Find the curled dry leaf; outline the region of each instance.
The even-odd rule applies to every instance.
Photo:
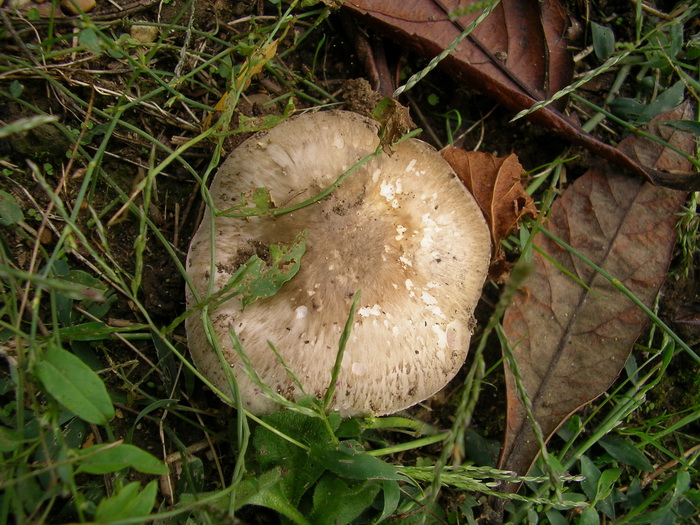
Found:
[[[603,276],[543,233],[537,233],[533,243],[543,253],[533,252],[531,274],[505,314],[503,326],[518,365],[524,386],[532,403],[533,413],[546,439],[574,412],[603,393],[617,378],[647,320],[645,314]],[[546,229],[617,279],[643,303],[651,306],[666,276],[675,240],[676,215],[685,200],[686,193],[666,189],[628,177],[608,168],[590,170],[572,184],[552,207]],[[507,405],[506,434],[499,467],[525,474],[539,453],[539,446],[517,393],[514,375],[506,369]],[[668,171],[689,169],[688,161],[677,153],[647,139],[630,135],[619,147],[640,161],[654,163],[651,167]],[[694,144],[693,135],[653,124],[650,129],[680,151],[691,152]],[[660,122],[693,118],[688,104],[658,117]],[[517,490],[517,485],[509,485],[504,491]]]
[[[499,243],[515,230],[525,216],[535,218],[538,212],[533,200],[521,184],[521,176],[524,171],[516,155],[512,154],[506,157],[495,157],[491,154],[480,152],[471,152],[449,146],[440,152],[475,198],[483,213],[491,231],[492,247],[492,256],[489,271],[489,278],[496,280],[509,270],[510,266],[505,260],[505,255]]]

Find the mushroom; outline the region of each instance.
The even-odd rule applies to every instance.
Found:
[[[201,298],[222,289],[241,263],[271,244],[291,243],[301,231],[308,230],[307,247],[298,273],[273,296],[243,307],[239,295],[213,308],[210,314],[215,334],[238,382],[245,407],[255,414],[269,413],[278,406],[248,377],[228,331],[235,331],[253,368],[266,385],[289,400],[297,400],[306,394],[321,399],[329,385],[339,342],[356,291],[361,290],[361,301],[357,309],[330,406],[342,416],[383,415],[405,409],[433,395],[448,383],[465,361],[474,322],[473,314],[486,276],[490,253],[490,233],[478,205],[434,147],[412,138],[395,145],[391,154],[382,153],[357,168],[330,195],[315,203],[286,214],[245,219],[219,216],[212,222],[207,212],[191,243],[186,268]],[[261,187],[268,188],[274,202],[284,208],[305,201],[326,189],[341,175],[380,146],[376,121],[343,110],[300,115],[245,141],[222,163],[209,189],[213,203],[220,211],[241,204],[242,197]],[[200,315],[189,315],[186,324],[190,352],[201,373],[223,392],[230,392],[225,372],[205,335]],[[302,392],[268,344],[272,342],[303,388]],[[214,231],[216,274],[210,277],[212,227]],[[197,306],[191,290],[187,290],[187,308]]]

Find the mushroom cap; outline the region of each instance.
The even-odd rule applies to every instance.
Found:
[[[341,337],[356,290],[362,292],[330,407],[345,417],[388,414],[407,408],[431,396],[448,383],[466,359],[474,320],[472,315],[485,280],[490,256],[490,233],[476,201],[433,147],[411,138],[396,145],[391,155],[384,153],[361,166],[325,199],[288,214],[243,219],[219,216],[213,226],[208,212],[193,238],[187,258],[187,271],[202,299],[209,288],[211,256],[210,231],[214,226],[215,260],[212,294],[221,289],[240,265],[266,245],[291,243],[299,232],[308,229],[307,246],[299,272],[272,297],[252,303],[243,310],[240,295],[209,311],[215,333],[236,377],[246,408],[257,415],[274,411],[277,407],[248,377],[228,333],[234,330],[259,377],[274,391],[293,401],[306,395],[322,398],[328,388]],[[247,140],[230,155],[216,173],[209,192],[218,210],[241,204],[241,195],[266,186],[276,204],[284,208],[318,195],[347,170],[379,147],[377,122],[343,110],[300,115]],[[200,315],[189,315],[186,324],[190,353],[201,372],[222,392],[230,392],[225,372],[206,337]],[[268,345],[270,340],[303,386],[302,393]],[[196,306],[192,292],[187,290],[187,308]]]

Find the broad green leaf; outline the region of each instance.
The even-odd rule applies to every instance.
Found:
[[[91,52],[95,54],[99,54],[102,49],[102,43],[97,33],[93,29],[89,28],[84,28],[79,34],[78,41],[83,45]]]
[[[661,125],[666,125],[673,128],[686,132],[690,133],[696,136],[700,136],[700,122],[689,120],[673,120],[669,121],[658,122]]]
[[[677,523],[686,522],[686,520],[680,520],[678,510],[680,501],[683,495],[689,489],[690,478],[688,472],[680,470],[676,472],[675,476],[665,482],[659,489],[663,491],[662,505],[652,511],[648,509],[643,514],[638,516],[628,523],[639,525],[649,524],[656,525],[671,525]],[[691,508],[692,517],[697,514],[696,509]]]
[[[290,117],[295,112],[295,106],[292,98],[289,98],[282,115],[268,115],[251,117],[247,117],[243,115],[240,116],[237,131],[235,132],[240,133],[257,132],[271,129]],[[257,215],[254,209],[251,209],[251,214]]]
[[[626,98],[619,98],[612,101],[609,105],[610,110],[616,115],[624,120],[632,122],[638,125],[649,123],[653,118],[658,116],[681,104],[684,96],[685,86],[680,80],[672,86],[661,93],[653,102],[646,104],[634,99]],[[697,132],[698,128],[698,124],[691,121],[674,121],[681,123],[686,122],[679,129],[684,131]],[[664,122],[659,122],[659,124],[664,124]]]
[[[375,523],[380,523],[392,516],[398,507],[400,501],[401,491],[398,482],[390,480],[386,480],[382,483],[382,487],[384,502],[382,513]]]
[[[275,468],[255,478],[246,478],[239,483],[236,490],[235,510],[247,505],[254,505],[266,507],[275,511],[297,525],[310,525],[309,521],[301,514],[296,505],[291,503],[286,495],[282,492],[280,484],[282,477],[280,468]],[[197,498],[206,498],[211,502],[208,504],[226,513],[229,509],[231,492],[227,490],[218,493],[221,497],[213,498],[217,493],[203,493],[197,494]],[[193,494],[181,494],[179,501],[180,506],[190,506],[195,504],[197,500]]]
[[[615,50],[615,39],[613,31],[609,28],[598,24],[594,22],[591,22],[591,34],[595,53],[597,58],[601,60],[607,59]]]
[[[279,435],[260,425],[253,436],[253,443],[258,461],[262,469],[282,468],[284,473],[283,477],[280,483],[280,488],[290,502],[298,503],[303,495],[318,479],[325,469],[307,451],[288,441]],[[319,449],[332,448],[332,441],[327,429],[320,418],[314,418],[290,411],[275,413],[265,417],[263,421],[283,434],[290,436],[302,443]],[[335,418],[330,421],[335,428],[339,424],[339,419]]]
[[[642,490],[641,482],[639,477],[634,477],[629,484],[628,489],[626,495],[626,500],[622,503],[623,507],[629,510],[639,506],[643,504],[644,498]]]
[[[268,189],[264,188],[257,188],[252,196],[252,200],[254,204],[258,209],[263,210],[269,210],[273,205],[273,201]]]
[[[10,84],[9,90],[12,97],[19,99],[24,91],[24,85],[17,80],[13,80]],[[52,116],[54,119],[56,118]],[[36,117],[31,117],[34,118]]]
[[[205,480],[205,470],[203,462],[200,458],[190,456],[182,465],[182,472],[177,483],[177,494],[189,493],[198,494],[202,492]]]
[[[121,443],[119,444],[95,445],[79,451],[79,456],[85,456],[79,461],[78,473],[84,472],[91,474],[105,474],[120,471],[127,468],[132,468],[142,473],[158,475],[166,474],[170,471],[167,466],[149,453],[133,445]]]
[[[163,407],[172,405],[176,404],[179,400],[174,398],[172,399],[160,399],[150,404],[141,411],[138,415],[131,426],[135,427],[141,419],[150,413]]]
[[[569,521],[565,518],[564,518],[560,512],[553,510],[546,511],[546,516],[549,521],[550,525],[569,525]]]
[[[688,60],[697,60],[700,56],[700,40],[697,34],[686,44],[686,54]]]
[[[368,481],[359,482],[353,481],[347,482],[328,473],[322,477],[314,490],[313,507],[310,517],[311,523],[342,525],[350,523],[372,504],[380,490],[381,486],[378,482]]]
[[[10,194],[0,189],[0,226],[8,226],[16,223],[24,219],[24,215],[20,207],[14,197]]]
[[[130,519],[148,516],[153,508],[158,488],[157,481],[153,479],[141,492],[140,487],[140,483],[136,482],[130,483],[123,487],[115,494],[108,498],[103,498],[98,505],[95,514],[95,521],[100,522],[107,522]]]
[[[674,498],[679,498],[687,492],[690,488],[690,484],[691,480],[689,472],[685,470],[679,470],[676,474],[676,485],[674,491]]]
[[[233,64],[230,55],[227,55],[221,59],[217,61],[217,67],[215,70],[223,79],[227,79],[231,76]]]
[[[681,81],[679,81],[664,91],[652,102],[646,106],[644,110],[639,116],[637,122],[638,124],[650,122],[654,118],[680,105],[683,101],[685,90],[685,84]]]
[[[397,468],[373,456],[368,455],[359,443],[352,441],[347,441],[340,444],[339,450],[318,449],[312,446],[311,454],[322,466],[341,477],[359,480],[388,480],[405,481],[406,477],[399,473]]]
[[[299,511],[296,504],[292,504],[283,490],[282,482],[281,481],[260,491],[253,495],[248,501],[249,504],[263,506],[269,508],[278,512],[293,522],[298,525],[311,525]]]
[[[0,278],[5,279],[9,277],[27,281],[33,284],[62,294],[72,299],[85,300],[90,300],[94,301],[103,299],[102,294],[97,290],[68,282],[62,279],[56,279],[48,278],[40,274],[19,270],[6,266],[0,268]]]
[[[583,510],[580,518],[578,521],[578,525],[600,525],[600,518],[598,513],[593,507],[588,507]]]
[[[85,286],[87,288],[94,288],[104,293],[108,289],[107,285],[103,281],[84,271],[72,269],[66,273],[61,275],[60,278],[72,283]]]
[[[105,386],[100,377],[75,355],[50,342],[47,351],[43,359],[36,364],[35,372],[50,395],[69,410],[85,421],[96,424],[104,424],[114,417],[114,408]]]
[[[240,484],[236,491],[236,509],[242,506],[250,503],[250,499],[259,493],[269,489],[278,483],[282,476],[280,468],[274,468],[256,477],[251,477],[243,480]]]
[[[29,441],[21,438],[19,433],[12,429],[8,428],[4,426],[0,426],[0,453],[5,452],[11,452],[15,450],[20,447],[23,443]]]
[[[235,80],[235,85],[242,88],[243,90],[247,89],[250,84],[252,77],[262,71],[266,63],[272,59],[277,53],[278,42],[282,39],[280,38],[270,42],[265,45],[258,48],[247,58],[245,63],[240,68],[238,75]],[[217,110],[224,109],[218,106]]]
[[[104,282],[88,273],[81,270],[69,270],[64,273],[58,273],[58,277],[65,289],[72,290],[76,289],[81,290],[80,297],[71,292],[66,293],[59,289],[56,290],[60,293],[59,299],[64,299],[63,308],[67,305],[72,309],[72,305],[68,299],[78,299],[83,301],[82,308],[88,308],[96,303],[103,303],[106,299],[106,294],[110,288]]]
[[[378,134],[381,146],[385,148],[391,148],[391,145],[402,137],[406,132],[410,131],[410,118],[408,118],[408,110],[402,106],[392,97],[384,97],[376,106],[371,115],[381,125]]]
[[[472,429],[467,429],[464,436],[465,444],[464,446],[467,457],[477,465],[488,466],[497,466],[500,449],[500,443],[498,440],[485,438]]]
[[[287,435],[306,445],[321,449],[333,449],[332,438],[326,426],[321,419],[290,411],[284,411],[271,414],[263,418],[264,423],[275,429],[280,433]],[[253,439],[253,443],[260,456],[258,459],[263,467],[272,466],[285,459],[292,450],[301,450],[305,456],[309,455],[306,451],[291,443],[279,435],[260,425],[256,431]],[[337,429],[341,419],[332,413],[329,417],[332,431]]]
[[[257,187],[249,193],[241,193],[241,204],[235,206],[226,210],[227,214],[250,216],[266,215],[274,206],[272,198],[268,189],[264,187]]]
[[[273,245],[269,245],[270,263],[262,271],[257,264],[254,272],[247,272],[239,286],[239,291],[242,296],[242,304],[243,308],[260,299],[264,299],[272,296],[280,289],[283,284],[293,278],[300,268],[301,260],[306,248],[306,230],[298,234],[291,245],[280,247]]]
[[[646,106],[640,102],[634,99],[623,97],[612,100],[609,104],[609,108],[613,114],[628,122],[636,122],[641,114],[645,111]]]
[[[618,468],[614,468],[603,471],[598,481],[595,500],[598,501],[605,499],[610,495],[616,482],[622,473],[622,469]]]
[[[68,461],[74,453],[70,449],[78,449],[84,441],[87,431],[87,423],[79,418],[75,417],[69,411],[65,411],[58,415],[56,427],[52,426],[43,430],[42,444],[36,448],[32,459],[37,464],[56,464],[55,471],[64,482],[71,483],[73,478],[71,466]],[[39,476],[40,483],[45,486],[51,482],[51,475],[46,473]]]
[[[3,483],[5,483],[8,476],[14,474],[17,486],[13,488],[11,487],[0,493],[0,504],[3,504],[3,508],[12,508],[8,499],[14,496],[15,502],[23,505],[25,509],[36,509],[47,502],[47,499],[53,496],[60,498],[65,486],[63,483],[52,483],[42,484],[41,479],[42,476],[33,476],[33,470],[26,461],[16,461],[16,469],[3,468],[0,473]],[[27,517],[25,513],[25,520],[13,518],[11,509],[9,520],[3,516],[3,525],[6,523],[19,525],[21,522],[27,523]]]
[[[580,459],[580,471],[584,479],[581,484],[582,489],[586,495],[592,502],[596,497],[597,489],[601,475],[601,471],[595,465],[591,459],[584,455]]]
[[[94,371],[99,371],[105,369],[106,367],[105,361],[98,355],[99,351],[95,345],[91,345],[90,343],[82,341],[72,340],[74,341],[70,341],[70,348],[73,354],[80,358],[82,361]],[[109,393],[114,403],[116,399],[117,392]]]
[[[367,426],[364,420],[358,419],[348,419],[343,421],[342,421],[336,432],[336,436],[339,438],[353,438],[358,437],[366,430]]]
[[[322,3],[329,7],[336,7],[335,0],[302,0],[301,7],[305,9],[306,8],[315,6]],[[275,4],[279,3],[279,0],[271,2]]]
[[[620,462],[647,472],[652,472],[653,468],[650,462],[631,442],[625,439],[613,436],[605,436],[598,442],[613,458]]]

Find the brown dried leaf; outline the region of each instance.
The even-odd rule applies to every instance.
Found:
[[[533,412],[545,436],[549,437],[571,414],[603,393],[616,379],[647,320],[645,314],[601,275],[540,232],[533,241],[548,257],[533,251],[533,271],[506,312],[503,325],[519,366],[523,383],[532,403]],[[675,240],[676,213],[684,202],[686,194],[651,185],[607,169],[592,169],[573,183],[553,206],[546,228],[617,279],[645,304],[651,306],[665,278]],[[517,394],[513,375],[507,370],[507,427],[500,467],[525,474],[539,453],[539,447]],[[690,168],[680,155],[646,139],[631,135],[619,146],[630,153],[641,152],[659,169]],[[694,141],[692,135],[652,125],[652,131],[682,151],[692,151]],[[688,104],[661,116],[658,120],[678,120],[692,118]],[[555,264],[561,265],[584,283],[586,288],[562,272]]]
[[[56,2],[46,2],[46,0],[31,0],[27,2],[16,2],[17,10],[8,8],[10,3],[6,2],[2,7],[7,12],[8,18],[15,20],[20,18],[16,13],[20,13],[25,17],[31,15],[33,24],[60,23],[71,23],[81,19],[81,14],[72,14],[71,9],[62,10]],[[159,0],[120,0],[119,4],[112,2],[98,2],[95,8],[90,10],[90,20],[95,21],[123,20],[128,15],[132,15],[156,4]]]
[[[410,116],[409,109],[399,103],[393,98],[386,97],[381,99],[373,110],[370,116],[379,122],[380,126],[379,133],[381,147],[388,152],[392,152],[392,144],[411,129],[416,128]]]
[[[486,90],[495,89],[508,100],[513,95],[541,101],[567,85],[572,77],[573,63],[563,35],[568,25],[568,16],[558,1],[502,0],[496,8],[444,62],[444,67],[449,68],[457,77]],[[387,2],[383,0],[348,0],[343,7],[359,16],[362,23],[367,24],[426,56],[435,56],[445,49],[480,13],[476,1],[450,0],[403,0],[399,2]]]
[[[502,0],[495,10],[448,56],[440,63],[440,67],[458,80],[479,90],[513,111],[520,111],[548,98],[572,82],[573,62],[565,36],[570,24],[566,11],[558,0]],[[351,14],[361,26],[370,28],[428,58],[437,56],[479,15],[480,9],[468,9],[479,4],[477,0],[405,0],[390,2],[383,0],[347,0],[343,5],[345,12]],[[700,190],[700,176],[688,170],[671,172],[658,168],[597,139],[581,129],[579,125],[562,114],[565,98],[529,114],[529,119],[552,130],[571,142],[582,146],[642,178],[667,187],[688,190]],[[466,13],[454,19],[450,15],[458,12]]]
[[[533,200],[521,184],[521,176],[524,171],[515,154],[499,158],[487,153],[467,151],[449,146],[440,152],[475,198],[483,213],[491,231],[492,247],[492,254],[489,277],[494,280],[500,278],[508,269],[500,242],[513,232],[519,225],[524,216],[535,218],[538,212]]]

